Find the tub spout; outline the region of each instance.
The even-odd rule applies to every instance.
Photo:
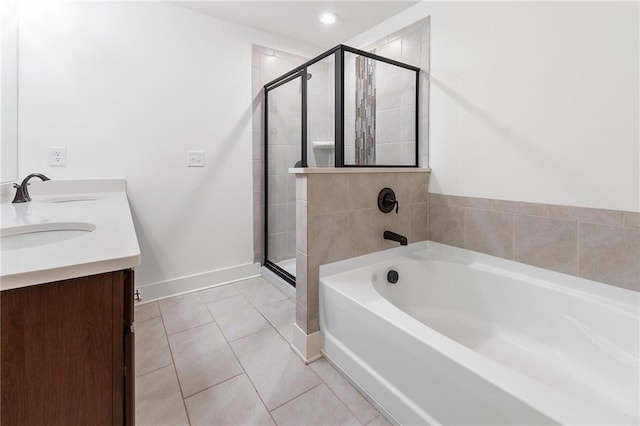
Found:
[[[406,237],[396,233],[386,230],[385,230],[383,234],[384,239],[385,239],[398,242],[405,247],[408,243],[407,239]]]

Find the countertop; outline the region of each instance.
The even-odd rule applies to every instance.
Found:
[[[125,179],[81,180],[53,180],[46,182],[37,182],[33,179],[29,188],[32,198],[31,202],[14,204],[9,201],[1,203],[0,217],[1,229],[3,235],[16,226],[62,223],[82,223],[95,225],[95,230],[78,237],[39,246],[0,251],[0,291],[8,290],[27,286],[113,271],[132,268],[140,264],[140,251],[129,207]]]

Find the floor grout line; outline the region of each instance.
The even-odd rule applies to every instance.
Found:
[[[223,337],[239,365],[249,381],[253,389],[263,405],[267,413],[268,413],[274,424],[277,424],[271,413],[266,405],[264,400],[258,391],[253,381],[247,372],[244,366],[235,352],[229,341],[226,338],[222,332]]]
[[[361,422],[358,417],[349,407],[339,396],[333,389],[331,385],[323,379],[323,377],[310,367],[327,387],[353,416],[358,422],[362,425],[369,423],[379,416],[380,414],[376,408],[372,406],[372,407],[377,414],[373,419],[366,423]],[[335,369],[331,364],[327,362],[332,369],[342,378],[346,381],[342,374]],[[347,382],[348,386],[354,389],[358,394],[362,396],[364,400],[368,403],[366,400],[357,389]],[[315,361],[314,362],[319,361],[319,359]],[[309,364],[310,366],[313,362]]]
[[[166,327],[164,323],[164,319],[162,315],[162,310],[161,313],[161,318],[164,330],[165,330],[165,336],[169,350],[172,361],[172,364],[179,386],[178,386],[182,399],[184,411],[188,422],[191,426],[191,421],[189,415],[189,413],[187,409],[181,382],[177,370],[175,363],[175,360],[169,339],[169,336],[167,332]]]
[[[284,406],[307,393],[315,389],[320,386],[325,385],[326,387],[326,384],[320,378],[320,383],[312,387],[293,397],[279,405],[273,408],[270,412],[272,412]],[[317,376],[317,375],[314,371],[313,373]]]

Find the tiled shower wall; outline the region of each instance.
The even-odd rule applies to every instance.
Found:
[[[402,172],[380,171],[361,171],[354,169],[341,173],[334,169],[335,173],[309,173],[296,175],[297,218],[298,227],[296,250],[297,268],[296,291],[296,323],[305,333],[310,334],[319,330],[319,311],[318,290],[320,265],[398,246],[396,242],[384,240],[383,235],[385,229],[407,236],[409,243],[425,240],[427,236],[427,193],[429,174],[425,169],[406,169]],[[393,188],[399,201],[399,212],[384,214],[377,208],[377,197],[380,190],[385,187]]]
[[[516,261],[629,289],[640,291],[640,213],[566,206],[431,194],[429,194],[428,239],[434,241]]]
[[[377,61],[376,86],[376,124],[377,164],[412,164],[415,156],[414,132],[415,102],[415,94],[414,89],[415,73]],[[430,31],[430,18],[426,17],[362,49],[385,57],[415,66],[420,68],[419,121],[419,165],[424,168],[428,167],[428,141],[429,77],[430,61],[429,49]],[[354,164],[355,130],[348,127],[355,122],[355,78],[348,77],[355,75],[355,61],[349,59],[352,55],[345,54],[345,164]]]
[[[253,45],[252,54],[252,152],[253,166],[254,246],[254,262],[263,262],[264,252],[264,146],[263,131],[264,127],[263,114],[264,85],[288,71],[306,62],[307,58],[260,46]],[[295,179],[290,175],[284,175],[280,170],[284,167],[279,167],[274,163],[277,167],[273,171],[275,177],[270,179],[271,193],[281,194],[287,198],[273,200],[279,207],[272,207],[272,230],[277,231],[278,235],[271,239],[274,245],[269,251],[282,259],[295,256]],[[291,147],[286,144],[286,140],[280,139],[283,143],[279,144],[280,152],[270,152],[271,158],[289,161]],[[299,142],[296,148],[300,149]]]

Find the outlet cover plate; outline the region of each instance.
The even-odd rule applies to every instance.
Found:
[[[204,167],[205,158],[205,154],[204,151],[188,151],[188,159],[187,166],[190,167]]]
[[[49,161],[50,166],[58,167],[62,167],[66,166],[66,146],[51,146],[50,149],[50,163]]]

